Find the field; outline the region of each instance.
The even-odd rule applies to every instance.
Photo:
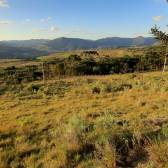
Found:
[[[167,153],[168,151],[168,116],[167,112],[168,108],[168,73],[157,72],[153,73],[139,73],[120,75],[96,76],[89,76],[66,78],[59,81],[36,82],[23,85],[1,87],[0,92],[0,167],[5,168],[9,167],[14,168],[18,167],[29,168],[63,168],[69,167],[88,168],[119,167],[156,168],[167,167],[168,161]]]
[[[67,58],[71,55],[69,54],[61,54],[63,55],[59,55],[64,58]]]
[[[43,60],[47,57],[49,56],[40,56],[42,57],[37,57],[38,60]]]
[[[40,60],[51,60],[55,58],[66,58],[72,54],[76,54],[80,55],[83,51],[84,50],[78,50],[76,51],[72,51],[64,53],[58,53],[47,56],[45,56],[37,57],[37,61],[27,61],[19,59],[0,59],[0,67],[4,68],[9,67],[14,65],[16,67],[20,67],[28,65],[39,65],[41,63]],[[133,49],[131,48],[113,49],[107,50],[103,49],[101,50],[97,50],[97,51],[99,54],[99,56],[95,56],[93,55],[94,58],[97,59],[101,57],[105,57],[103,56],[108,55],[111,57],[123,57],[125,55],[133,56],[134,55],[142,55],[146,51],[146,47],[134,47]],[[80,56],[83,58],[85,57]]]
[[[41,63],[38,61],[25,61],[21,59],[0,59],[0,68],[4,68],[13,66],[18,67],[20,67],[28,65],[38,65]]]
[[[144,54],[145,50],[146,52],[146,47],[134,47],[133,49],[131,48],[112,49],[107,49],[109,50],[102,49],[96,50],[99,54],[99,56],[92,56],[96,59],[102,57],[106,56],[104,55],[109,55],[111,57],[123,57],[125,55],[133,56],[134,55],[140,55]],[[72,51],[65,53],[59,53],[53,54],[47,57],[46,60],[52,59],[55,58],[62,58],[62,57],[66,58],[71,54],[79,54],[83,52],[83,50],[75,50],[77,51]]]

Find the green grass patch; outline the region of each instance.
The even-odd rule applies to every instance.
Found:
[[[37,57],[38,60],[45,60],[43,59],[49,56],[40,56],[42,57]]]
[[[59,56],[66,58],[67,58],[72,54],[63,54]]]

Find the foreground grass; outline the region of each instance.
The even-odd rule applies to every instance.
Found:
[[[9,87],[4,87],[0,88],[0,121],[1,125],[0,130],[0,167],[5,168],[9,167],[14,168],[18,167],[33,168],[48,168],[77,167],[81,168],[96,167],[134,167],[143,168],[168,167],[168,158],[167,154],[168,150],[168,117],[167,113],[168,107],[168,73],[163,73],[158,73],[135,74],[125,75],[117,75],[101,77],[95,77],[91,79],[85,76],[80,79],[70,79],[42,84],[30,84],[26,86],[21,85]],[[100,94],[96,93],[92,93],[94,87],[101,88]]]

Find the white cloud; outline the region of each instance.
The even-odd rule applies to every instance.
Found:
[[[50,20],[50,17],[48,17],[47,20]]]
[[[25,22],[22,22],[22,24],[25,24]]]
[[[31,20],[29,19],[25,20],[28,22]]]
[[[75,29],[74,32],[80,32],[85,31],[80,29]]]
[[[9,5],[5,2],[7,1],[0,1],[0,6],[5,7],[9,7]]]
[[[161,16],[153,17],[151,18],[155,21],[161,21],[163,19],[163,15],[159,15]]]
[[[43,28],[35,28],[29,33],[32,34],[38,31],[45,31],[45,29]]]
[[[44,22],[45,20],[46,19],[42,19],[41,22]]]
[[[55,31],[59,30],[55,27],[51,27],[51,31],[55,32]]]
[[[60,36],[67,36],[72,34],[70,33],[62,33],[64,34],[60,34]]]
[[[2,21],[1,20],[0,25],[10,25],[15,24],[15,22],[13,21],[6,20],[8,21]]]

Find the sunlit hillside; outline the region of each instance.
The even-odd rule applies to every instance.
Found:
[[[35,82],[22,85],[6,86],[0,88],[0,167],[4,168],[29,167],[33,168],[37,167],[46,168],[59,168],[76,167],[81,168],[96,167],[135,167],[139,168],[152,167],[167,167],[168,159],[167,157],[168,143],[167,139],[168,133],[167,127],[168,123],[167,107],[168,109],[168,86],[167,82],[168,78],[168,73],[156,72],[149,73],[137,73],[121,75],[93,76],[87,76],[66,78],[61,80],[52,80],[45,82]]]
[[[128,47],[116,49],[113,48],[109,49],[111,48],[103,49],[99,49],[97,50],[99,54],[99,56],[94,56],[94,58],[99,59],[97,58],[104,57],[105,55],[109,55],[111,57],[122,57],[126,55],[132,56],[135,55],[140,55],[144,54],[147,49],[147,47],[145,46],[141,47]],[[50,55],[44,59],[46,60],[50,60],[56,58],[65,58],[69,55],[74,54],[79,54],[79,55],[84,51],[82,50],[73,50],[75,51],[71,51],[63,53],[58,53]]]

